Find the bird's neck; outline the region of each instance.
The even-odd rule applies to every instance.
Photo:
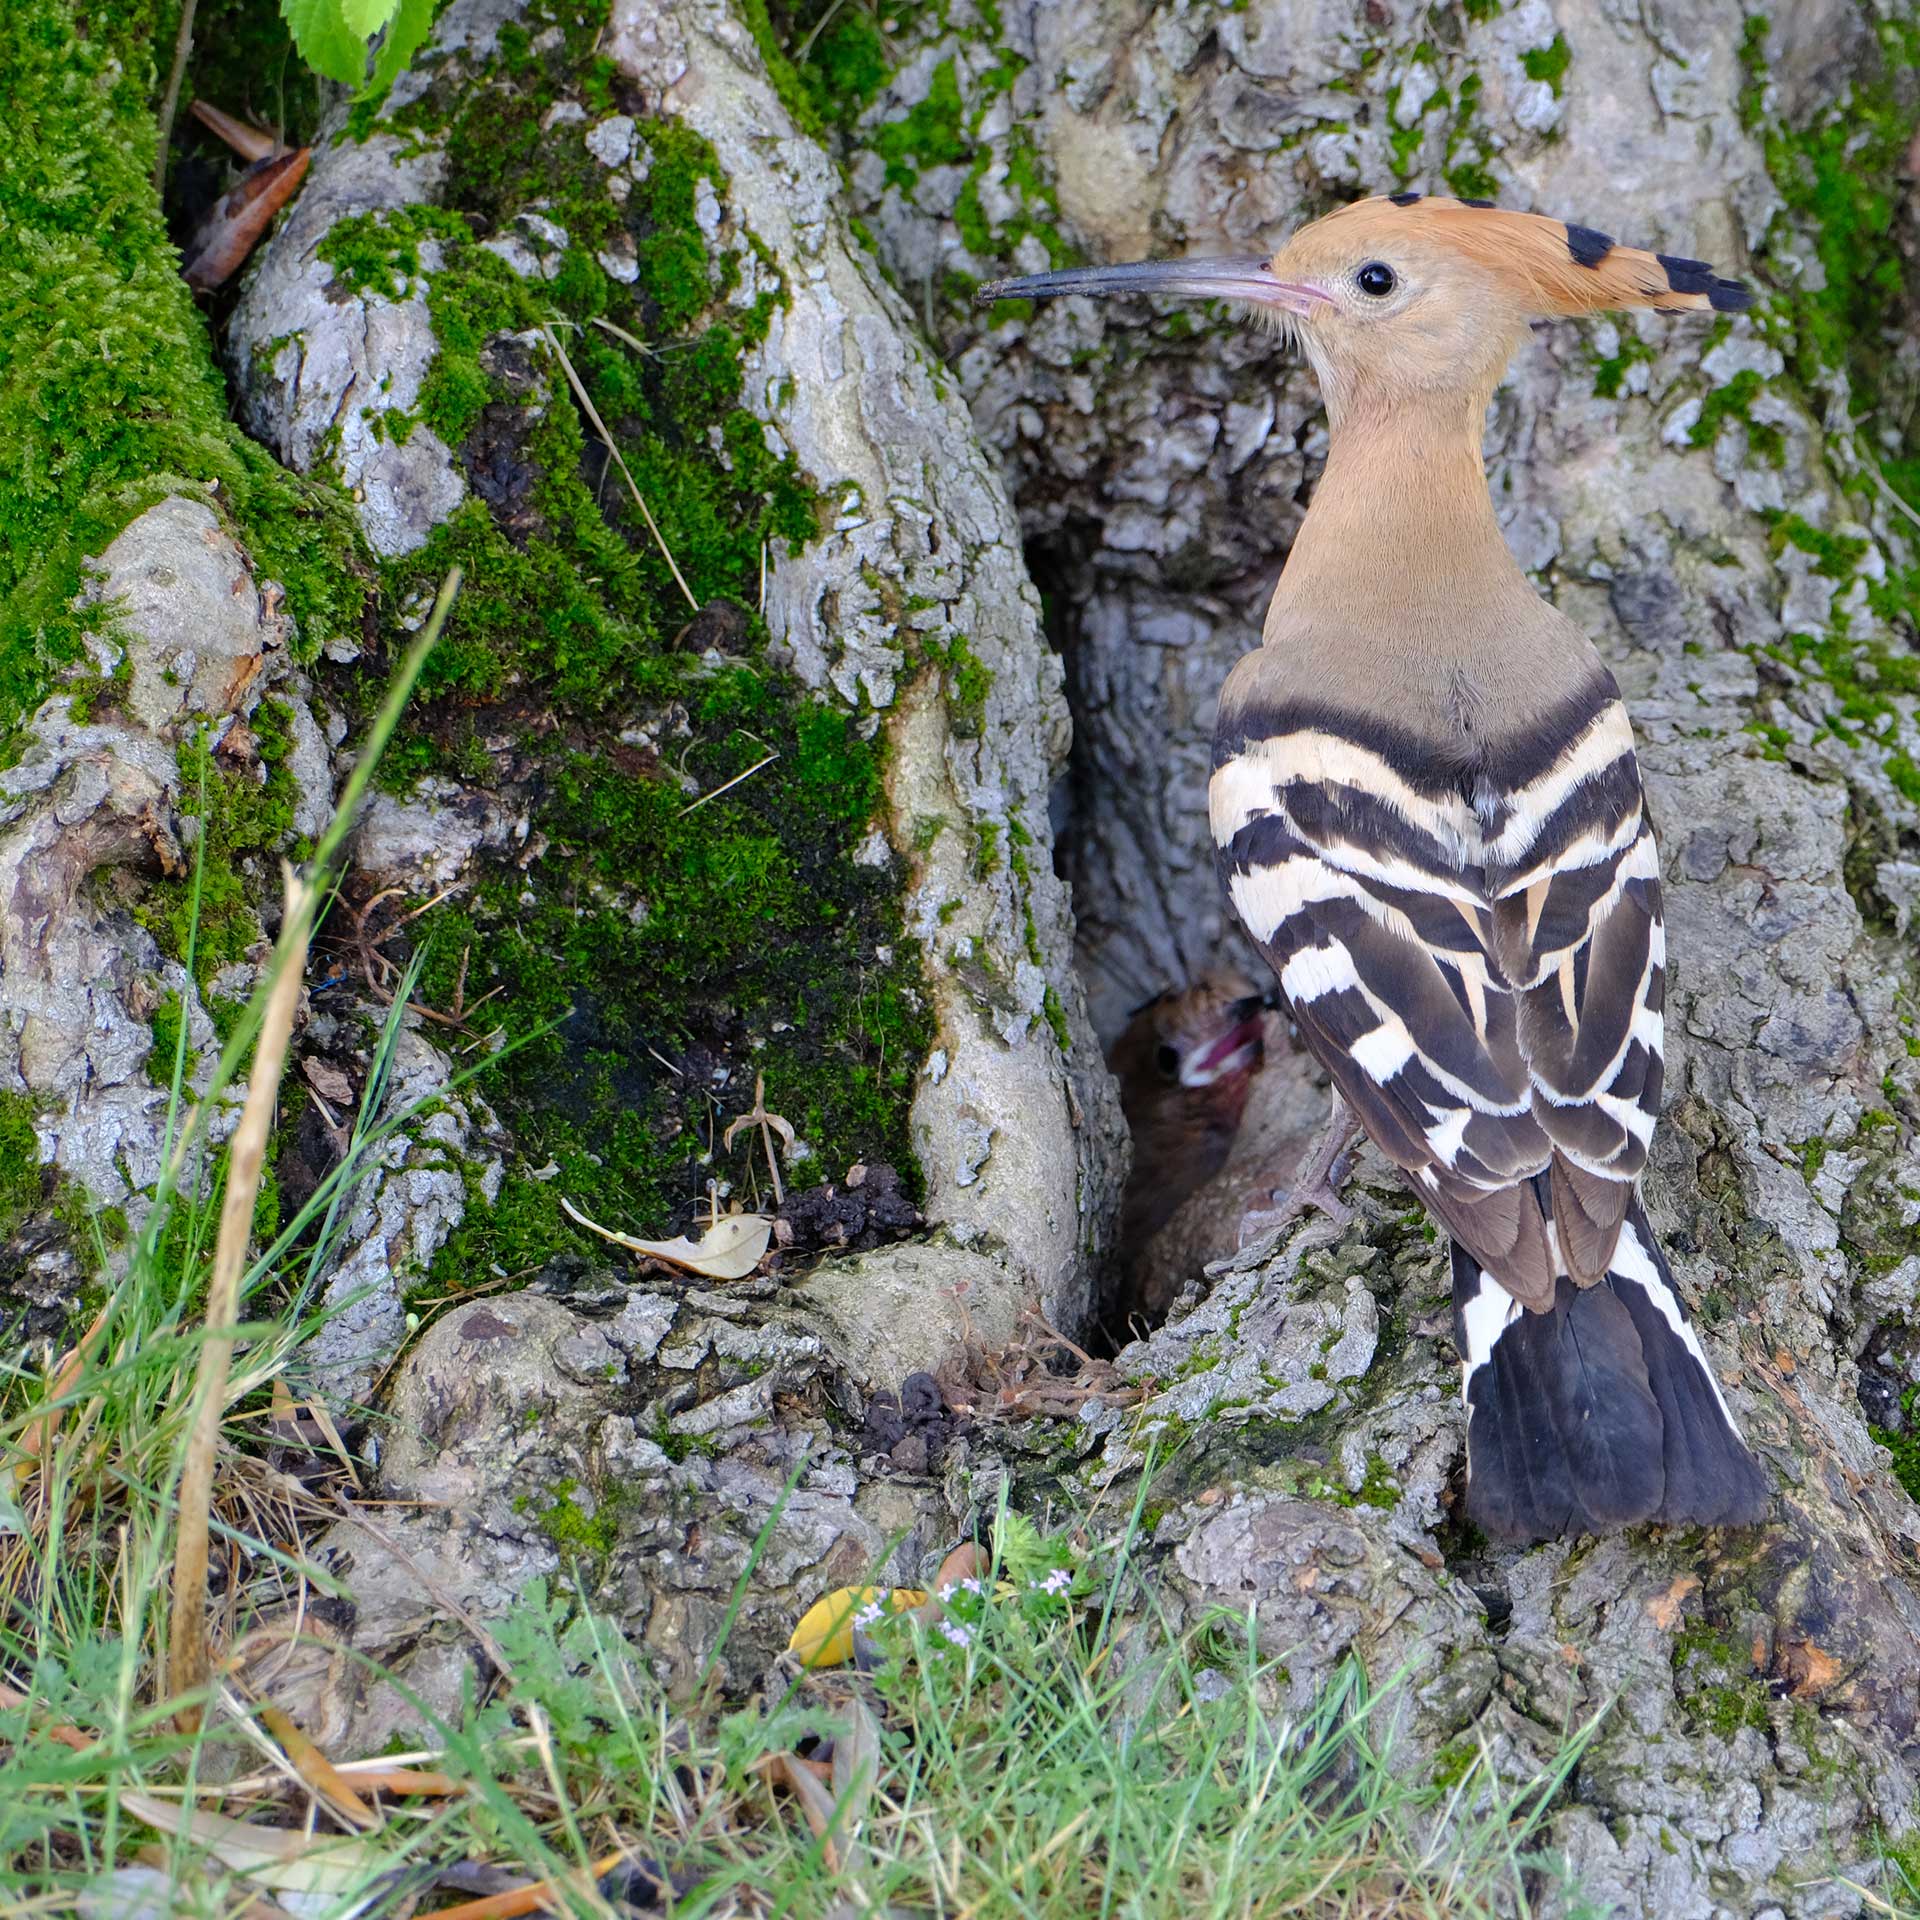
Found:
[[[1351,613],[1402,616],[1474,604],[1518,589],[1533,594],[1499,530],[1489,495],[1481,452],[1486,393],[1400,394],[1388,399],[1357,398],[1335,411],[1326,469],[1286,563],[1273,605],[1276,618],[1340,604]]]

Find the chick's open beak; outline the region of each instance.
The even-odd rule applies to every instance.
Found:
[[[1308,285],[1285,282],[1274,275],[1266,256],[1245,257],[1151,262],[1074,269],[989,282],[978,288],[975,301],[984,305],[1000,299],[1158,294],[1187,299],[1221,299],[1278,309],[1303,318],[1329,296]]]
[[[1194,1049],[1183,1061],[1179,1077],[1182,1084],[1190,1088],[1207,1087],[1226,1077],[1259,1068],[1264,1058],[1264,1002],[1257,994],[1230,1004],[1226,1011],[1231,1024],[1206,1047]]]

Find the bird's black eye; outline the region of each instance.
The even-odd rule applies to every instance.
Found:
[[[1375,261],[1362,265],[1357,271],[1355,278],[1357,285],[1362,292],[1373,297],[1384,297],[1391,293],[1397,284],[1397,278],[1393,270],[1384,263]]]
[[[1156,1049],[1155,1062],[1158,1071],[1168,1080],[1178,1077],[1180,1063],[1179,1055],[1175,1048],[1167,1044],[1162,1044]]]

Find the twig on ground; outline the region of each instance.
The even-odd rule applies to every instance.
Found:
[[[739,785],[780,757],[776,749],[767,753],[762,759],[716,788],[698,797],[682,809],[680,817],[683,818]]]

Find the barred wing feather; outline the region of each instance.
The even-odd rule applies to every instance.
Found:
[[[1444,764],[1434,749],[1377,722],[1319,705],[1243,706],[1218,740],[1210,803],[1219,862],[1234,907],[1275,968],[1303,1036],[1381,1149],[1405,1170],[1447,1229],[1516,1297],[1544,1311],[1560,1271],[1587,1285],[1603,1276],[1654,1127],[1660,1089],[1664,951],[1657,862],[1627,720],[1610,676],[1601,675],[1525,749],[1483,751],[1476,765]],[[1551,1220],[1537,1198],[1532,1176],[1551,1169]]]

